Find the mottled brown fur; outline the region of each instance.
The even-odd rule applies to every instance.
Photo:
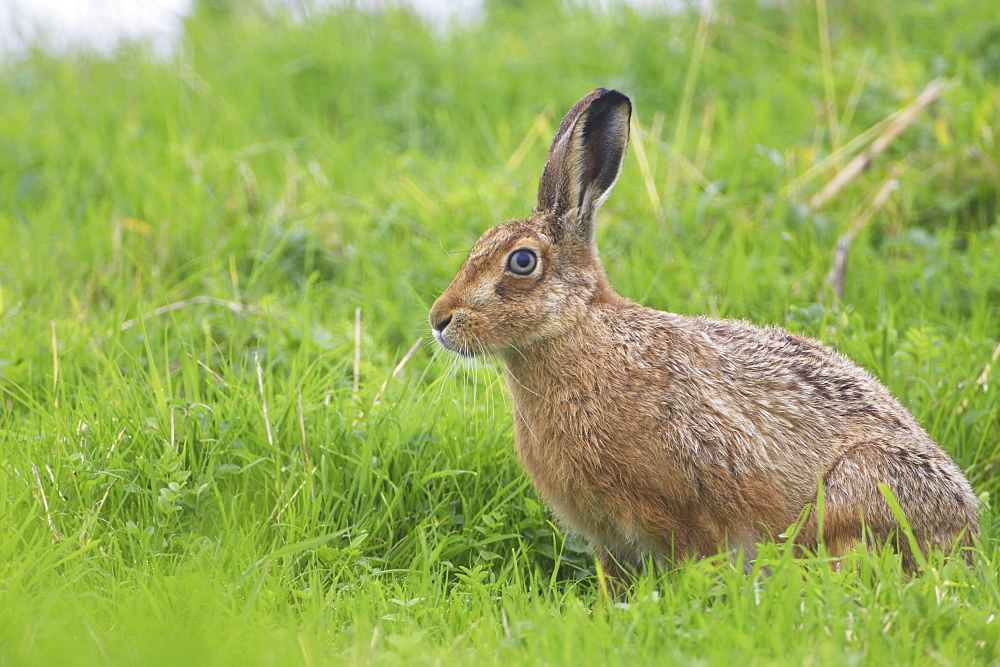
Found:
[[[430,322],[441,345],[463,354],[495,353],[503,362],[513,405],[517,452],[537,489],[563,523],[592,542],[606,572],[616,576],[648,555],[669,560],[740,548],[752,555],[759,540],[777,538],[816,501],[822,479],[824,503],[823,539],[838,552],[865,538],[896,544],[898,526],[877,485],[886,483],[898,500],[923,548],[967,546],[978,532],[976,500],[961,471],[891,394],[870,374],[831,348],[778,328],[759,328],[743,322],[689,317],[649,309],[616,294],[607,281],[594,241],[594,214],[617,180],[627,142],[631,102],[618,92],[597,89],[574,106],[560,125],[541,179],[536,210],[529,219],[511,221],[488,230],[475,245],[457,277],[431,309]],[[537,267],[526,276],[508,269],[508,258],[519,249],[536,255]],[[814,547],[819,533],[814,510],[800,532],[799,543]],[[901,543],[904,557],[912,567],[913,557]]]

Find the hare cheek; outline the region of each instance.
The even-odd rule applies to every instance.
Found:
[[[488,305],[493,295],[493,286],[488,283],[481,283],[466,293],[465,298],[468,304],[474,307],[482,308]]]

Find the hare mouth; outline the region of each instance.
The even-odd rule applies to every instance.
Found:
[[[437,330],[432,330],[432,334],[435,340],[444,348],[463,357],[470,358],[478,356],[481,350],[475,350],[466,345],[458,345],[447,340],[442,332]]]

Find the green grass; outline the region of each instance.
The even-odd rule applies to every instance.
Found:
[[[201,3],[175,58],[158,61],[137,44],[110,57],[36,55],[0,66],[0,647],[0,663],[339,663],[901,663],[994,664],[1000,660],[1000,514],[991,506],[1000,491],[1000,176],[1000,25],[984,23],[980,2],[821,2],[813,3],[723,3],[700,29],[698,15],[571,10],[554,3],[489,3],[489,23],[440,34],[406,13],[344,11],[297,22],[237,3]],[[776,323],[831,343],[878,374],[967,472],[983,502],[983,537],[975,571],[934,556],[921,576],[906,578],[894,554],[857,554],[841,571],[774,545],[761,550],[771,577],[748,576],[724,558],[643,576],[626,603],[602,602],[586,547],[555,526],[516,462],[506,398],[495,367],[460,367],[427,344],[426,312],[483,228],[529,212],[550,137],[563,111],[598,85],[619,87],[634,99],[636,129],[622,180],[600,216],[599,240],[611,280],[621,292],[658,308]],[[818,211],[808,200],[864,146],[849,143],[911,100],[936,76],[953,83],[868,169]],[[901,185],[852,244],[843,303],[822,291],[835,244],[890,177]],[[425,342],[396,375],[393,370],[417,340]]]

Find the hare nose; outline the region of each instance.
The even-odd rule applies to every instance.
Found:
[[[452,316],[449,315],[432,323],[432,328],[439,332],[443,332],[444,330],[452,320]]]

